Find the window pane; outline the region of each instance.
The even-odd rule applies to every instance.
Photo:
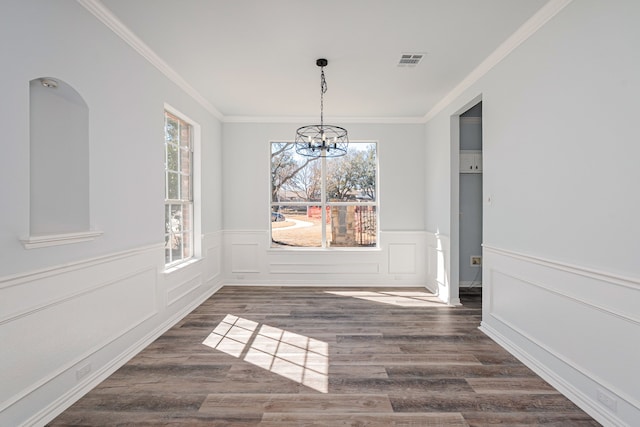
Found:
[[[327,187],[326,191],[327,201],[331,202],[344,201],[375,201],[376,189],[376,169],[377,165],[376,156],[376,148],[375,144],[369,143],[351,143],[345,156],[327,159]]]
[[[327,236],[330,246],[335,247],[359,247],[376,246],[377,236],[377,216],[375,206],[331,206],[331,233],[327,232]]]
[[[181,183],[181,199],[184,200],[191,200],[191,176],[189,175],[180,175]]]
[[[271,215],[272,243],[272,247],[322,247],[322,238],[321,207],[315,206],[274,206]]]
[[[179,151],[180,151],[180,170],[182,173],[189,174],[191,173],[191,153],[189,149],[184,147],[181,147]]]
[[[300,156],[295,152],[295,148],[293,143],[272,143],[271,160],[271,187],[272,191],[271,196],[272,202],[301,201],[319,201],[321,194],[321,163],[319,159]]]
[[[178,132],[179,126],[178,122],[175,117],[165,113],[166,120],[165,123],[165,140],[170,142],[177,143],[178,141]]]
[[[192,230],[192,226],[191,221],[192,223],[191,205],[189,204],[185,204],[180,206],[180,211],[181,209],[180,215],[182,220],[181,225],[182,223],[182,230],[184,231],[188,231]]]
[[[179,166],[178,159],[178,147],[172,144],[167,144],[167,169],[173,171],[178,171],[178,164]]]
[[[168,186],[167,191],[168,191],[167,198],[172,200],[176,200],[180,198],[179,185],[180,187],[180,175],[175,172],[168,172],[167,175],[168,182]]]
[[[169,264],[172,261],[171,256],[172,251],[169,243],[170,239],[170,237],[169,235],[165,235],[165,264]]]
[[[185,123],[184,122],[181,126],[180,131],[180,145],[184,147],[190,147],[191,138],[190,136],[191,126]]]
[[[188,232],[186,232],[182,234],[183,252],[183,258],[188,258],[192,256],[192,246],[190,236],[192,235]]]
[[[170,210],[171,205],[165,204],[165,234],[167,234],[171,232],[171,208]]]

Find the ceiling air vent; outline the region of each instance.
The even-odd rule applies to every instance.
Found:
[[[418,65],[426,54],[424,53],[402,53],[398,65],[400,67],[414,67]]]

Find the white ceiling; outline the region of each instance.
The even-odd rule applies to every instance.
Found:
[[[422,119],[429,111],[544,5],[548,0],[102,0],[103,5],[172,69],[227,119],[318,117],[320,100],[320,69],[314,64],[317,58],[327,58],[329,63],[325,70],[328,90],[325,96],[325,117],[340,119]],[[427,53],[422,63],[415,68],[397,67],[401,54],[408,52]]]

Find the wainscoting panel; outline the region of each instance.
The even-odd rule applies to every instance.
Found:
[[[196,274],[196,275],[180,283],[172,288],[168,290],[167,295],[168,305],[170,306],[174,304],[182,298],[186,296],[200,287],[202,283],[202,274]]]
[[[232,273],[256,273],[260,272],[259,265],[259,245],[256,243],[233,243],[231,252],[232,264]]]
[[[394,274],[415,274],[416,270],[416,244],[408,243],[404,243],[400,244],[396,243],[389,244],[389,273]]]
[[[356,248],[352,249],[338,248],[321,249],[303,248],[268,248],[268,232],[260,231],[230,231],[225,233],[224,253],[230,255],[230,259],[225,259],[225,283],[231,284],[264,285],[283,285],[362,286],[420,286],[427,287],[427,235],[424,231],[380,232],[380,244],[378,248]]]
[[[0,278],[0,358],[3,364],[0,374],[0,426],[44,425],[96,384],[109,375],[221,287],[222,281],[220,251],[221,233],[204,236],[203,252],[206,256],[170,273],[164,273],[164,249],[162,244],[125,251],[97,258],[12,276]],[[204,286],[203,277],[210,279]],[[218,259],[208,259],[213,254]]]
[[[379,263],[356,263],[352,264],[334,263],[283,263],[273,262],[269,264],[271,274],[298,274],[302,275],[311,274],[325,274],[330,271],[333,274],[377,274],[379,271]]]
[[[636,280],[485,246],[484,251],[484,284],[482,329],[522,360],[594,417],[606,425],[633,425],[632,421],[640,419],[640,382],[634,372],[640,356],[640,310],[640,282]]]

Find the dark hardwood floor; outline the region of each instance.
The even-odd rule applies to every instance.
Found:
[[[225,287],[53,421],[50,426],[163,425],[251,426],[480,426],[497,425],[596,426],[600,425],[477,329],[481,318],[481,297],[479,293],[463,294],[463,307],[447,307],[420,288],[370,288]]]

